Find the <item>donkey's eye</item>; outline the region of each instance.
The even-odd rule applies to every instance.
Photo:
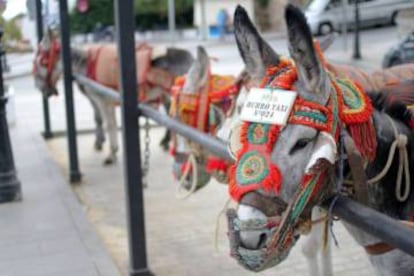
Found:
[[[297,151],[306,147],[313,139],[311,138],[302,138],[304,139],[299,139],[296,143],[292,148],[290,151],[290,154],[294,154]]]

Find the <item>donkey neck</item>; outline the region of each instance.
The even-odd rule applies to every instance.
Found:
[[[88,55],[86,51],[82,49],[75,47],[71,47],[71,55],[72,67],[73,73],[82,74],[82,75],[86,75],[87,71]]]
[[[399,202],[395,196],[395,185],[399,158],[394,156],[394,160],[390,169],[383,179],[376,183],[369,185],[369,203],[370,207],[379,211],[398,220],[410,220],[413,210],[413,192],[406,202]],[[388,158],[390,147],[395,138],[395,134],[386,114],[378,111],[374,111],[373,118],[376,131],[378,144],[375,161],[371,162],[366,169],[367,178],[369,179],[377,175],[383,168]],[[414,257],[411,256],[395,248],[387,253],[376,255],[369,255],[370,260],[376,271],[377,275],[413,275],[414,271]],[[346,228],[360,245],[365,246],[382,242],[381,240],[373,236],[354,226],[344,222]],[[407,135],[408,141],[407,148],[409,155],[410,171],[413,171],[413,159],[411,154],[414,147],[414,136],[408,127],[401,122],[393,119],[393,121],[399,133]]]

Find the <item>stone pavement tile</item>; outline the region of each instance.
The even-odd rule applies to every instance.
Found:
[[[0,261],[7,260],[12,261],[17,259],[35,257],[41,255],[40,246],[41,245],[37,242],[25,243],[17,243],[15,242],[14,244],[6,246],[1,246],[0,255]]]
[[[16,275],[33,276],[39,276],[55,274],[56,275],[65,275],[66,272],[70,272],[78,270],[94,270],[95,268],[93,264],[90,261],[87,255],[77,252],[75,255],[74,252],[65,252],[63,253],[43,256],[39,256],[31,258],[25,258],[18,260],[13,261],[12,264],[13,273]]]

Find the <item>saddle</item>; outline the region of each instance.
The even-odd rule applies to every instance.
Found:
[[[88,53],[87,66],[87,76],[97,82],[103,85],[117,90],[120,86],[119,79],[120,71],[118,64],[118,51],[115,44],[107,44],[105,45],[92,45],[87,48]],[[140,44],[135,47],[136,52],[135,59],[136,67],[137,87],[139,87],[138,95],[140,101],[144,101],[157,99],[161,95],[157,95],[149,98],[147,93],[150,87],[158,86],[168,93],[169,90],[173,83],[174,76],[170,73],[161,69],[151,67],[151,63],[154,49],[146,44]]]

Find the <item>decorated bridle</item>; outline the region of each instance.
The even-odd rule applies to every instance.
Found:
[[[243,73],[236,79],[231,76],[214,75],[208,70],[208,80],[206,84],[199,88],[198,93],[187,94],[181,93],[185,82],[185,77],[176,77],[175,84],[172,89],[172,102],[170,112],[171,116],[176,116],[182,122],[197,129],[202,132],[216,136],[220,121],[215,114],[218,109],[223,116],[228,116],[234,108],[234,103],[242,86],[246,83],[247,75]],[[205,170],[209,175],[214,175],[219,182],[227,183],[228,168],[231,164],[227,161],[212,155],[202,156],[202,161]],[[197,169],[187,161],[182,164],[180,170],[182,176],[184,172],[194,171]],[[201,158],[202,153],[190,145],[191,151],[199,158]],[[176,156],[175,146],[172,146],[171,155]]]
[[[228,215],[229,228],[237,231],[230,234],[231,255],[237,259],[239,263],[251,270],[258,271],[277,264],[287,257],[289,251],[296,241],[294,234],[295,227],[310,218],[303,218],[304,211],[311,203],[319,203],[324,196],[329,196],[331,192],[325,188],[335,162],[335,160],[318,159],[305,173],[299,187],[289,203],[281,219],[275,223],[271,217],[264,221],[253,221],[243,222],[238,219],[234,210],[229,210]],[[287,119],[287,124],[297,124],[311,127],[330,138],[334,145],[333,152],[338,148],[340,128],[346,128],[355,142],[356,147],[367,161],[375,159],[376,141],[376,136],[371,116],[373,111],[370,101],[359,86],[346,79],[339,79],[329,74],[331,89],[327,104],[323,105],[297,96]],[[229,193],[232,198],[238,202],[248,193],[260,190],[274,194],[279,195],[281,188],[283,176],[277,166],[272,163],[271,154],[274,146],[284,126],[246,121],[242,123],[240,138],[241,147],[236,151],[236,162],[230,169]],[[286,90],[295,90],[294,84],[297,79],[297,73],[296,68],[291,61],[282,59],[279,65],[269,69],[261,85],[262,88],[268,88],[263,92],[272,93],[278,95]],[[271,234],[265,249],[251,250],[236,246],[238,238],[237,232],[245,229],[265,229]],[[319,49],[318,53],[325,68],[326,64]]]
[[[33,74],[37,73],[39,69],[38,66],[42,66],[47,68],[46,83],[49,87],[53,86],[54,84],[52,79],[53,71],[55,67],[60,56],[60,43],[55,39],[53,39],[49,48],[47,51],[42,49],[42,45],[40,44],[36,55],[39,63],[39,65],[35,62],[34,61],[33,68]]]

